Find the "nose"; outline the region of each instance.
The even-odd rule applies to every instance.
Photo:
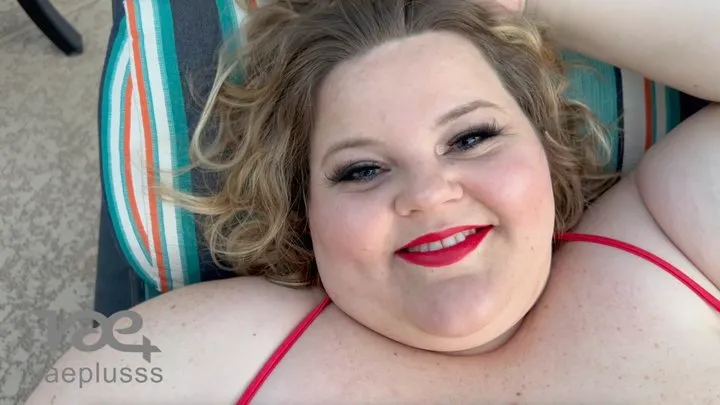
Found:
[[[398,214],[402,216],[408,216],[418,212],[427,211],[431,211],[447,203],[461,199],[463,195],[463,189],[461,183],[451,178],[446,171],[439,167],[434,167],[423,170],[414,170],[410,176],[403,180],[400,191],[395,200],[395,209]]]

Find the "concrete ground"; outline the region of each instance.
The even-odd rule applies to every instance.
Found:
[[[85,51],[81,56],[67,57],[54,47],[29,19],[15,0],[0,0],[0,405],[21,404],[67,346],[67,342],[58,349],[48,347],[43,323],[32,311],[44,309],[69,312],[91,307],[97,249],[97,233],[100,204],[97,117],[98,86],[111,23],[111,3],[107,0],[53,0],[54,4],[83,35]]]

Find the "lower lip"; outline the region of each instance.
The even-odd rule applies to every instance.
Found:
[[[427,252],[416,252],[400,251],[396,253],[399,257],[413,264],[425,267],[442,267],[451,265],[460,261],[477,248],[492,228],[492,225],[478,229],[474,234],[467,236],[464,241],[448,248],[444,248],[439,250]]]

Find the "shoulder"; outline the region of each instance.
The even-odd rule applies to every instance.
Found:
[[[232,319],[250,321],[259,317],[277,317],[289,312],[303,313],[319,303],[323,296],[320,291],[313,289],[296,289],[284,287],[271,283],[260,277],[239,277],[231,279],[201,283],[186,287],[160,296],[137,306],[133,310],[145,316],[148,328],[153,323],[168,323],[175,319],[181,319],[185,322],[196,322],[208,326],[216,324],[215,319],[207,318],[208,312],[220,318],[232,314]]]
[[[323,294],[316,290],[297,290],[274,285],[259,278],[243,278],[197,284],[168,293],[133,308],[143,320],[142,330],[132,335],[121,335],[116,327],[115,338],[124,344],[132,346],[142,345],[144,338],[161,351],[151,355],[151,361],[146,361],[141,353],[128,350],[120,351],[107,346],[94,352],[68,351],[51,369],[60,379],[44,379],[30,398],[28,404],[62,404],[109,403],[123,398],[123,402],[166,403],[177,398],[186,398],[188,403],[218,403],[231,402],[237,398],[267,359],[302,318],[321,302]],[[62,380],[62,373],[71,374],[76,378]],[[82,375],[87,381],[81,384]]]
[[[712,104],[690,117],[669,133],[665,139],[649,150],[639,165],[637,171],[637,183],[643,202],[657,224],[667,236],[716,286],[720,287],[720,252],[717,248],[720,244],[720,211],[716,210],[720,202],[720,160],[717,155],[720,150],[720,104]]]

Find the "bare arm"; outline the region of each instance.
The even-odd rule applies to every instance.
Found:
[[[25,405],[44,405],[125,404],[129,403],[156,404],[208,404],[233,403],[264,362],[303,316],[310,312],[323,296],[316,291],[297,290],[276,286],[257,278],[241,277],[236,279],[201,283],[170,292],[133,308],[145,320],[141,332],[131,335],[115,335],[126,345],[141,345],[143,335],[161,350],[146,361],[140,353],[119,351],[107,346],[95,352],[68,351],[53,367],[28,400]]]
[[[548,22],[555,32],[562,46],[614,65],[636,71],[652,79],[692,95],[720,103],[720,2],[715,0],[526,0],[526,13]]]
[[[646,207],[662,230],[685,255],[689,259],[720,289],[720,213],[717,208],[720,204],[720,161],[717,156],[720,151],[720,103],[705,108],[676,127],[669,136],[649,151],[640,164],[637,171],[637,184]]]

